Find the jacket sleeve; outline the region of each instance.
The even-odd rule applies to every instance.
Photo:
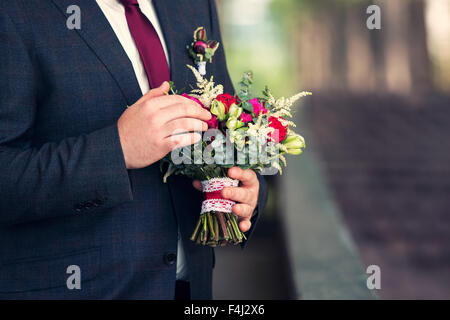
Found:
[[[224,76],[220,79],[220,83],[224,85],[225,92],[234,92],[234,89],[227,68],[224,49],[223,43],[221,35],[218,15],[215,0],[209,0],[210,6],[211,28],[213,35],[212,39],[218,40],[221,44],[221,45],[214,58],[216,61],[215,63],[220,65],[224,70]],[[263,176],[257,174],[260,185],[257,206],[253,215],[251,219],[252,224],[250,229],[245,233],[247,240],[242,243],[242,249],[246,246],[247,242],[251,236],[260,217],[266,205],[268,196],[268,191],[267,184]]]
[[[36,69],[33,65],[32,53],[27,48],[25,39],[18,30],[18,26],[5,11],[1,9],[0,14],[0,77],[0,224],[8,225],[45,219],[54,217],[87,213],[94,214],[119,205],[132,199],[132,194],[116,124],[85,135],[65,139],[56,143],[45,143],[37,147],[32,144],[33,128],[38,106],[37,86],[39,81]]]

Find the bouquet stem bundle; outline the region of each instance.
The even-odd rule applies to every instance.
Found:
[[[190,239],[198,244],[208,245],[214,247],[219,246],[225,246],[227,243],[236,244],[242,243],[246,238],[244,234],[239,229],[237,216],[232,213],[212,211],[201,214],[193,233],[192,234]]]
[[[224,187],[229,187],[238,186],[239,182],[228,177],[222,177],[210,178],[208,177],[200,183],[202,183],[204,198],[199,219],[191,236],[191,240],[199,244],[207,245],[215,247],[219,245],[224,246],[229,243],[234,244],[242,243],[246,238],[239,228],[237,216],[232,212],[232,208],[235,202],[222,197],[221,193]]]

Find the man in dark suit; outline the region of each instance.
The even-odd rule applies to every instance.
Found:
[[[158,161],[175,147],[170,129],[182,127],[187,132],[174,140],[183,146],[199,140],[192,130],[201,127],[212,116],[193,102],[180,96],[167,96],[168,85],[163,81],[166,68],[170,65],[170,78],[180,87],[188,87],[196,81],[185,66],[192,63],[185,49],[192,39],[192,31],[199,26],[205,26],[210,38],[220,40],[220,32],[214,0],[141,0],[112,0],[104,5],[119,5],[130,29],[124,33],[113,11],[108,11],[98,0],[0,0],[0,299],[174,299],[181,258],[176,253],[183,252],[183,275],[178,281],[182,298],[207,299],[212,297],[211,288],[214,253],[212,248],[194,245],[189,239],[199,213],[202,196],[187,178],[178,176],[163,184]],[[240,227],[249,237],[266,202],[266,189],[262,179],[250,171],[233,168],[229,175],[242,181],[242,186],[224,191],[224,196],[239,202],[233,211],[241,217]],[[208,69],[208,75],[214,75],[216,82],[224,84],[226,93],[232,91],[222,45]],[[81,11],[81,29],[68,28],[67,20],[73,12],[67,9],[76,5]],[[144,1],[150,1],[158,19],[154,21],[143,5]],[[151,34],[143,32],[139,25],[148,27]],[[127,38],[132,37],[136,45],[131,46]],[[150,51],[144,49],[150,43]]]

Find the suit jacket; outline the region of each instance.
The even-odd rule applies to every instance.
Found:
[[[211,299],[211,283],[214,254],[212,248],[195,245],[188,239],[198,218],[201,202],[201,193],[192,188],[190,179],[179,176],[171,178],[167,184],[163,183],[158,163],[139,170],[126,170],[116,123],[127,105],[131,105],[142,96],[131,63],[102,12],[94,0],[0,0],[0,299],[109,299],[113,298],[138,299],[174,299],[178,228],[183,238],[193,299]],[[169,51],[172,79],[179,89],[195,82],[186,64],[192,64],[185,46],[191,42],[193,30],[199,26],[205,26],[211,39],[221,40],[214,0],[153,0]],[[222,45],[208,71],[228,92],[233,90],[228,74]],[[66,27],[67,7],[77,5],[81,10],[81,30],[71,30]],[[66,272],[70,265],[79,266],[81,273],[81,289],[68,290],[66,282],[71,274]],[[262,178],[258,206],[249,237],[265,203],[266,189]]]

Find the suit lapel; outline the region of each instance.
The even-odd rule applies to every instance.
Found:
[[[125,52],[108,21],[95,0],[51,0],[60,10],[65,17],[71,16],[66,11],[70,5],[76,5],[80,7],[81,13],[81,29],[76,31],[97,56],[116,81],[126,100],[128,105],[132,105],[142,96],[131,62]]]

